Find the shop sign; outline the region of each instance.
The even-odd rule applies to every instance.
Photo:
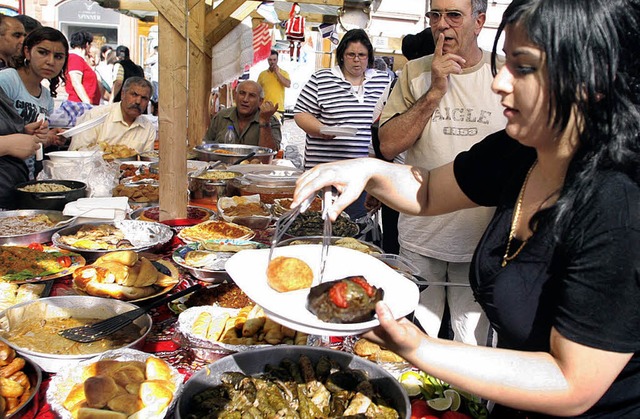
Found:
[[[96,2],[89,0],[71,0],[59,6],[58,16],[60,21],[69,22],[78,22],[100,24],[118,24],[120,20],[120,14],[112,10],[103,8]]]

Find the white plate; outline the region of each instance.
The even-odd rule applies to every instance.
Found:
[[[286,322],[288,327],[305,332],[324,335],[341,336],[362,333],[379,325],[378,319],[374,319],[366,322],[345,324],[324,322],[320,320],[305,307],[309,289],[305,289],[282,293],[276,291],[267,284],[266,271],[268,263],[269,249],[239,251],[227,261],[225,268],[236,284],[254,301],[273,316],[274,320]],[[418,304],[419,295],[418,286],[376,258],[352,249],[330,246],[325,271],[325,280],[330,281],[361,274],[373,285],[384,290],[384,301],[388,304],[395,318],[401,318],[411,313]],[[273,257],[282,256],[296,257],[305,261],[311,268],[314,274],[314,285],[317,285],[318,277],[321,245],[298,245],[275,248]]]
[[[102,151],[58,151],[50,152],[46,154],[52,162],[56,163],[61,162],[69,161],[73,162],[77,162],[78,160],[89,159],[97,153],[98,157],[102,155]]]
[[[77,134],[92,128],[96,126],[101,124],[107,118],[108,114],[103,115],[98,117],[94,119],[86,121],[75,126],[59,134],[66,138],[69,138]]]
[[[347,137],[355,136],[357,132],[357,128],[353,127],[330,126],[326,126],[320,129],[320,133],[325,135],[344,136],[349,136]]]

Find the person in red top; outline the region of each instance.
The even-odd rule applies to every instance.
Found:
[[[69,101],[88,103],[92,105],[100,105],[100,94],[98,78],[96,74],[86,61],[93,39],[93,35],[85,31],[74,32],[70,37],[70,45],[71,49],[69,53],[67,75],[66,73],[67,82],[65,86]]]

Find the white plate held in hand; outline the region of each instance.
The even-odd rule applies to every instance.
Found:
[[[330,135],[344,137],[354,137],[357,133],[357,128],[353,127],[330,126],[326,126],[320,129],[320,133],[326,135]]]
[[[366,322],[356,323],[329,323],[320,320],[306,308],[307,299],[310,289],[304,289],[280,293],[268,286],[266,275],[269,253],[269,248],[256,250],[244,250],[234,255],[226,262],[225,269],[237,285],[254,301],[277,321],[286,322],[288,327],[305,332],[331,336],[340,336],[360,334],[379,325],[377,318]],[[355,250],[330,245],[325,270],[324,281],[331,281],[350,276],[363,275],[371,285],[384,289],[384,301],[390,308],[395,318],[401,318],[411,313],[418,304],[419,296],[418,287],[411,281],[381,261],[374,257]],[[314,274],[314,286],[318,283],[320,262],[321,244],[279,247],[274,249],[274,257],[281,256],[296,257],[306,262],[311,268]]]
[[[85,131],[103,123],[107,118],[108,114],[103,115],[98,117],[94,119],[83,122],[61,133],[60,135],[66,138],[69,138],[81,132]]]

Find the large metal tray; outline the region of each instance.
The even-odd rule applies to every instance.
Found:
[[[114,249],[109,250],[103,249],[90,249],[78,248],[66,244],[61,241],[61,237],[63,236],[76,234],[81,227],[88,224],[96,226],[103,225],[113,225],[121,230],[125,233],[125,238],[132,243],[134,247],[125,250],[132,250],[138,252],[151,249],[158,249],[165,244],[170,241],[173,236],[173,231],[169,226],[159,223],[135,220],[118,220],[120,221],[84,223],[64,228],[53,234],[52,238],[53,244],[60,248],[73,251],[82,254],[89,261],[95,260],[102,255],[114,251]]]
[[[63,227],[52,228],[33,233],[23,234],[18,234],[0,235],[0,245],[27,245],[34,242],[41,243],[45,243],[50,241],[53,234]],[[0,212],[0,218],[5,218],[19,216],[31,216],[43,214],[47,215],[53,222],[57,222],[71,218],[62,214],[62,211],[50,210],[31,210],[26,210],[4,211]]]

